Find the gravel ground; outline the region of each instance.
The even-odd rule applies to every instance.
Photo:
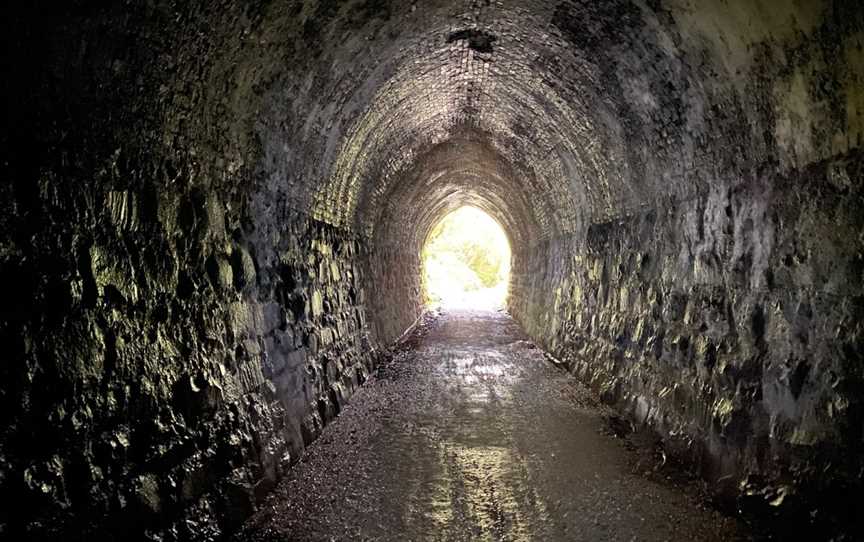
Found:
[[[352,403],[310,448],[291,474],[237,536],[240,541],[305,540],[491,540],[678,541],[747,540],[751,538],[741,524],[705,505],[698,493],[649,467],[652,477],[641,474],[652,454],[640,453],[610,430],[610,417],[571,376],[555,368],[504,312],[455,311],[428,318],[410,339],[411,347],[403,350],[352,398]]]

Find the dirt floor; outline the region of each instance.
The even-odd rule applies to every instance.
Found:
[[[750,540],[746,526],[708,507],[693,485],[666,471],[662,455],[616,435],[615,420],[568,374],[554,367],[508,315],[500,312],[454,311],[428,318],[403,350],[354,396],[350,405],[310,448],[286,480],[237,536],[237,540],[408,540],[677,541]]]

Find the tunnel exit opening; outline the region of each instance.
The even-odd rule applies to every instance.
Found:
[[[451,212],[438,221],[429,232],[421,252],[424,302],[429,306],[446,308],[495,309],[502,308],[507,300],[511,259],[511,248],[506,234],[498,222],[485,212],[475,207],[465,206]]]

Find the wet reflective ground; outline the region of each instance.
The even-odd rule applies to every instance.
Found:
[[[428,325],[413,350],[402,353],[352,398],[352,403],[327,430],[238,538],[242,540],[432,540],[436,541],[501,540],[645,540],[747,540],[747,535],[735,521],[703,506],[697,497],[633,473],[633,454],[606,430],[607,424],[589,396],[570,376],[555,368],[529,343],[512,319],[502,313],[461,311],[448,313]]]

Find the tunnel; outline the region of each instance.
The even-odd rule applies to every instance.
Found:
[[[506,311],[471,323],[494,334],[511,327],[545,379],[584,387],[625,431],[652,436],[664,463],[681,465],[726,515],[810,539],[854,540],[861,535],[864,458],[864,149],[864,5],[854,0],[409,0],[119,1],[13,2],[3,16],[5,116],[0,187],[0,496],[0,537],[12,540],[226,540],[272,503],[286,479],[299,488],[306,457],[335,436],[361,396],[417,341],[411,335],[438,326],[423,302],[420,253],[431,228],[450,212],[465,206],[481,209],[502,226],[513,250]],[[465,540],[529,540],[479,532]],[[304,539],[289,530],[273,540]],[[570,438],[570,428],[542,438]],[[377,539],[408,539],[393,530]]]

